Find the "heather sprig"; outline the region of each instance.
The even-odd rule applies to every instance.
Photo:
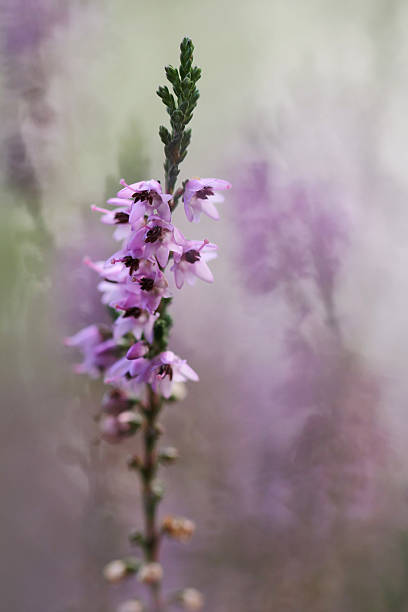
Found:
[[[165,192],[172,194],[180,171],[179,166],[186,156],[191,139],[191,129],[186,127],[191,120],[200,95],[196,85],[201,76],[201,68],[192,65],[194,46],[191,40],[185,36],[180,46],[180,65],[179,69],[169,65],[165,67],[166,76],[174,93],[172,94],[167,86],[160,86],[157,91],[157,95],[162,99],[170,118],[171,132],[164,126],[160,126],[159,135],[164,145],[165,159],[164,165],[165,175]]]
[[[186,37],[181,44],[180,66],[178,70],[170,66],[166,68],[167,77],[173,86],[174,97],[166,86],[157,91],[169,111],[172,133],[160,127],[160,135],[165,145],[165,188],[163,192],[160,181],[152,179],[129,184],[123,179],[119,180],[122,187],[107,203],[111,208],[92,206],[93,210],[102,213],[101,222],[114,226],[114,238],[121,243],[120,249],[104,261],[92,262],[88,257],[83,261],[100,276],[98,288],[111,316],[111,326],[92,324],[67,340],[67,344],[79,348],[85,358],[76,370],[94,377],[103,375],[105,384],[112,386],[103,399],[99,424],[102,439],[110,443],[119,443],[136,435],[141,437],[142,453],[131,455],[126,464],[140,479],[144,527],[131,533],[130,542],[141,550],[143,558],[116,560],[106,566],[104,574],[109,581],[116,582],[133,574],[151,590],[153,612],[162,612],[170,605],[178,605],[187,610],[199,610],[202,606],[202,596],[194,589],[185,589],[164,597],[162,593],[163,569],[160,564],[160,549],[164,536],[183,542],[190,539],[196,527],[188,518],[167,516],[161,524],[158,519],[158,507],[164,495],[164,487],[158,476],[160,467],[169,465],[178,459],[178,450],[172,447],[158,448],[163,429],[159,419],[167,403],[185,397],[184,383],[198,380],[198,375],[187,363],[168,348],[172,323],[168,310],[171,304],[174,288],[180,290],[185,283],[193,285],[197,279],[212,283],[213,276],[208,264],[217,254],[217,246],[206,239],[187,239],[172,221],[178,198],[183,197],[185,213],[188,220],[198,222],[202,213],[214,219],[219,218],[215,204],[224,199],[216,192],[232,187],[227,181],[211,178],[185,180],[173,195],[181,161],[185,158],[191,134],[187,127],[198,99],[197,81],[201,73],[200,69],[192,66],[194,45]],[[145,610],[137,599],[124,603],[121,610]]]

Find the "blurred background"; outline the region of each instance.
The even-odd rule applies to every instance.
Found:
[[[104,385],[72,374],[73,355],[63,345],[63,338],[106,316],[99,302],[94,273],[81,264],[84,254],[102,260],[116,249],[110,232],[89,209],[115,193],[120,179],[162,178],[163,151],[156,130],[167,118],[155,91],[164,81],[164,65],[178,62],[178,45],[185,34],[194,40],[196,62],[203,70],[200,101],[193,122],[192,144],[180,176],[216,176],[233,182],[217,223],[205,217],[200,226],[188,226],[180,209],[176,221],[191,238],[207,237],[219,245],[214,285],[199,284],[176,295],[172,347],[199,372],[201,381],[190,385],[187,399],[166,409],[165,441],[180,448],[181,460],[165,474],[166,497],[161,510],[191,517],[198,525],[191,544],[165,543],[166,589],[194,586],[205,594],[206,610],[214,612],[400,612],[408,611],[408,378],[405,371],[408,352],[407,300],[408,296],[407,119],[408,4],[402,0],[289,0],[144,2],[136,0],[0,0],[1,90],[0,176],[2,197],[0,236],[2,362],[1,461],[1,609],[10,612],[114,612],[119,601],[139,592],[135,580],[115,587],[104,585],[100,570],[111,559],[132,553],[126,534],[140,523],[138,485],[125,466],[133,441],[114,447],[98,442],[95,421]]]

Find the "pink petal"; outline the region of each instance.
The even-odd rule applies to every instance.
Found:
[[[202,203],[202,212],[204,213],[211,218],[215,220],[219,220],[220,217],[217,209],[214,204],[210,201],[205,199]]]
[[[188,221],[192,222],[193,220],[193,210],[191,206],[186,203],[185,202],[184,207],[186,216],[188,220]]]
[[[165,245],[161,245],[157,250],[156,253],[156,257],[160,266],[164,268],[167,264],[169,257],[169,249]]]
[[[181,289],[184,283],[184,275],[185,277],[184,271],[179,267],[181,266],[175,266],[174,269],[174,273],[176,288]]]
[[[214,278],[212,273],[205,261],[201,260],[194,264],[194,271],[197,277],[206,282],[213,282]]]
[[[124,207],[122,206],[126,205],[126,201],[123,200],[126,198],[122,197],[114,197],[107,200],[107,204]],[[128,204],[130,205],[132,202],[129,200]]]
[[[203,185],[211,187],[216,190],[227,190],[231,188],[233,186],[227,181],[222,179],[210,178],[204,178],[200,180]]]
[[[199,379],[198,374],[186,363],[185,363],[181,366],[180,371],[183,375],[189,379],[194,381],[198,381]]]

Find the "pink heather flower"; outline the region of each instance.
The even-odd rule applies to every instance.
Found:
[[[214,244],[210,243],[206,240],[202,241],[186,240],[180,231],[180,244],[182,247],[182,253],[174,253],[174,263],[171,269],[174,273],[175,283],[178,289],[181,289],[185,281],[192,286],[198,278],[206,282],[213,282],[213,275],[207,264],[207,262],[217,257],[215,251],[218,247]]]
[[[114,210],[110,210],[93,205],[91,207],[91,210],[103,213],[101,219],[102,223],[116,226],[115,230],[113,234],[115,240],[119,241],[127,239],[130,235],[131,229],[129,222],[130,206],[122,206]]]
[[[127,375],[135,380],[127,381],[139,386],[145,383],[151,384],[154,391],[161,394],[167,399],[172,393],[174,383],[186,382],[188,380],[199,381],[198,376],[194,370],[183,360],[178,357],[171,351],[166,351],[161,353],[151,360],[145,358],[146,348],[143,343],[139,342],[131,347],[125,357],[117,361],[109,370],[106,374],[105,382],[110,383],[116,383],[120,382],[121,378]]]
[[[137,288],[134,286],[126,282],[128,275],[124,275],[123,281],[113,281],[105,280],[100,282],[97,287],[102,294],[101,302],[113,308],[117,308],[122,310],[126,310],[129,308],[134,306],[136,298],[133,295],[133,303],[129,306],[131,299],[131,294],[137,293]]]
[[[149,364],[148,360],[144,359],[143,355],[147,353],[148,349],[144,342],[139,341],[130,348],[127,355],[118,360],[106,371],[105,378],[105,383],[117,383],[121,381],[121,379],[127,375],[134,377],[139,375],[141,370],[141,366],[145,366],[145,362]]]
[[[146,260],[142,260],[140,264],[138,260],[133,260],[137,262],[137,271],[131,276],[127,276],[119,282],[103,282],[98,285],[99,290],[104,292],[103,301],[113,308],[126,311],[136,307],[146,310],[151,314],[155,313],[160,303],[161,297],[170,297],[171,293],[168,288],[168,283],[163,273],[159,268],[156,263]]]
[[[197,374],[187,363],[186,360],[182,360],[171,351],[164,351],[152,360],[148,374],[148,382],[150,382],[154,391],[161,394],[167,399],[171,396],[174,383],[185,382],[188,380],[196,381],[200,380]]]
[[[99,377],[100,373],[114,362],[116,349],[117,347],[116,343],[112,338],[108,339],[104,338],[98,325],[91,325],[83,329],[73,336],[65,339],[65,345],[77,347],[82,353],[84,359],[82,363],[75,366],[76,373],[86,373],[93,378]]]
[[[202,179],[191,179],[186,182],[184,189],[184,194],[183,198],[185,211],[188,221],[198,223],[202,212],[211,218],[217,220],[219,219],[219,214],[214,204],[219,203],[224,200],[223,196],[214,192],[218,190],[226,190],[231,188],[231,184],[225,180],[212,178],[206,178]]]
[[[135,308],[146,310],[153,315],[157,308],[162,297],[170,297],[167,280],[154,261],[134,259],[129,255],[116,259],[111,257],[109,265],[102,262],[91,262],[88,258],[84,261],[105,279],[98,284],[98,289],[103,293],[102,302],[112,307],[126,312]],[[155,323],[150,319],[146,321],[146,332],[149,333],[150,326]],[[124,251],[120,251],[115,255],[122,255]]]
[[[128,294],[128,290],[125,283],[129,275],[126,268],[120,260],[112,264],[111,262],[108,264],[102,261],[96,262],[92,262],[88,257],[84,258],[84,263],[97,272],[104,279],[98,284],[97,288],[102,294],[101,300],[103,304],[109,305],[115,309],[117,303],[122,302]]]
[[[83,263],[92,269],[107,282],[113,285],[124,282],[128,278],[128,273],[121,260],[115,260],[111,258],[109,262],[99,261],[94,262],[88,257],[84,257]],[[107,304],[107,300],[102,302]]]
[[[129,251],[132,257],[149,259],[155,256],[160,266],[164,268],[168,262],[170,251],[182,253],[182,247],[176,243],[174,226],[157,216],[150,217],[145,225],[133,233],[126,247]]]
[[[131,204],[124,206],[123,205],[115,210],[110,210],[93,205],[91,206],[91,210],[103,213],[101,220],[102,223],[110,225],[114,225],[129,224],[129,219]]]
[[[133,229],[140,219],[146,215],[150,216],[155,214],[167,221],[171,221],[171,213],[169,205],[169,201],[172,199],[172,195],[163,193],[159,182],[155,180],[143,181],[128,185],[122,178],[120,182],[124,188],[119,191],[116,198],[109,199],[106,203],[121,206],[126,205],[131,205],[131,209],[129,222]]]
[[[160,270],[157,265],[147,260],[143,260],[139,267],[136,275],[126,280],[125,287],[128,291],[125,299],[118,302],[118,308],[127,310],[132,307],[137,306],[148,311],[149,313],[154,314],[158,307],[162,298],[172,296],[168,288],[168,283],[164,275]]]
[[[153,332],[154,324],[160,313],[152,314],[136,306],[125,311],[121,316],[117,318],[113,325],[113,338],[118,342],[122,337],[128,333],[132,333],[138,341],[143,336],[151,344],[153,340]]]
[[[151,368],[151,362],[143,356],[147,353],[139,346],[142,343],[136,343],[130,347],[127,353],[126,358],[130,363],[129,370],[129,374],[136,379],[135,382],[140,383],[145,382],[146,372]]]

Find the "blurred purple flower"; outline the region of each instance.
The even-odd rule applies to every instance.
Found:
[[[97,378],[100,374],[102,370],[109,366],[114,362],[116,354],[117,344],[113,338],[104,336],[102,328],[96,325],[91,325],[84,328],[74,335],[65,339],[65,345],[78,348],[82,353],[84,359],[82,363],[75,366],[76,373],[86,373],[93,378]]]
[[[251,163],[241,181],[235,197],[234,218],[241,234],[240,255],[241,271],[248,287],[258,293],[265,293],[281,287],[288,293],[294,285],[298,291],[290,297],[297,300],[297,306],[300,311],[307,312],[309,308],[308,300],[300,281],[308,281],[313,283],[320,295],[330,324],[334,324],[333,290],[347,236],[344,212],[333,195],[333,191],[323,186],[306,184],[286,178],[278,169],[264,161]],[[251,258],[247,258],[248,251],[256,254]]]
[[[285,314],[279,325],[283,333],[281,349],[282,361],[274,369],[268,381],[276,418],[285,423],[281,434],[267,434],[260,451],[260,461],[264,464],[265,456],[272,455],[273,469],[268,464],[269,478],[263,466],[262,493],[263,501],[271,507],[271,520],[277,520],[275,505],[283,498],[287,519],[307,521],[316,537],[322,530],[329,534],[335,522],[346,521],[351,517],[369,517],[378,510],[380,473],[387,456],[386,445],[377,422],[376,410],[381,398],[381,386],[376,376],[367,372],[362,361],[357,359],[345,345],[335,308],[337,281],[348,238],[344,210],[334,188],[288,178],[287,174],[265,160],[249,165],[241,180],[236,178],[234,217],[239,234],[239,252],[240,270],[248,295],[275,293],[276,301],[285,304]],[[263,389],[255,384],[251,394],[260,394],[256,404],[261,406],[264,401]],[[267,447],[276,443],[281,450]]]

